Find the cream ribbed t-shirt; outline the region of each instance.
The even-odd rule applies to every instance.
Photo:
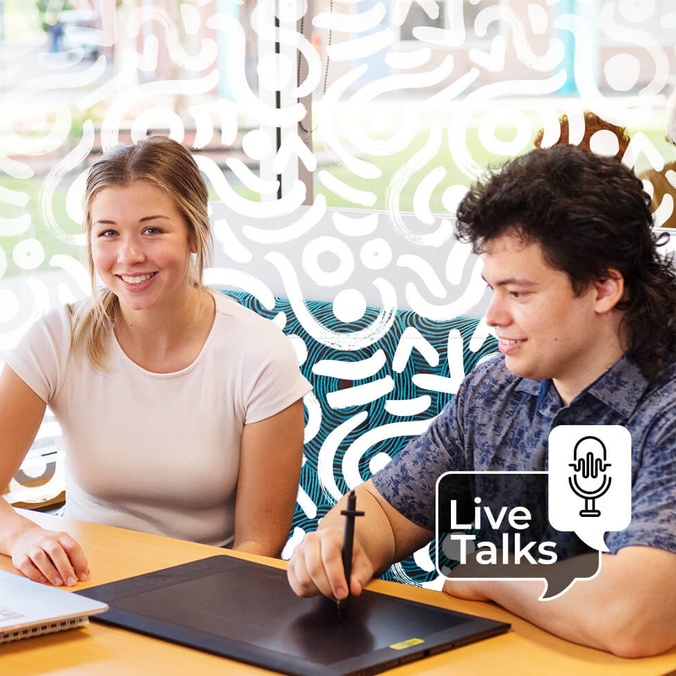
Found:
[[[130,360],[111,335],[106,372],[93,369],[86,358],[72,355],[70,316],[66,307],[51,311],[32,326],[19,346],[6,356],[6,362],[49,406],[61,426],[65,448],[67,487],[66,516],[220,546],[231,544],[234,534],[234,512],[240,457],[240,442],[243,426],[275,415],[312,390],[300,371],[292,345],[276,325],[221,294],[215,294],[216,310],[213,327],[198,358],[179,373],[149,373]]]

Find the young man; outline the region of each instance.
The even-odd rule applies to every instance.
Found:
[[[373,576],[431,540],[435,525],[435,483],[442,473],[453,470],[546,471],[548,433],[557,425],[623,425],[632,436],[632,520],[627,529],[605,535],[610,552],[602,555],[601,573],[589,580],[579,581],[557,599],[538,601],[543,586],[541,580],[446,580],[444,591],[459,597],[493,601],[560,637],[625,656],[646,656],[663,652],[676,645],[676,275],[670,262],[659,256],[653,236],[649,199],[635,175],[615,158],[602,158],[570,145],[533,151],[510,162],[468,192],[457,212],[458,237],[471,243],[484,260],[484,277],[494,295],[485,319],[496,329],[501,355],[477,367],[465,380],[457,395],[419,438],[412,440],[397,458],[358,489],[358,508],[367,515],[357,520],[350,590],[356,596]],[[341,599],[348,594],[341,558],[344,498],[301,543],[288,563],[291,588],[302,597],[319,593]]]

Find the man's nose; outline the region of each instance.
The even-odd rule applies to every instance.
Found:
[[[494,293],[489,306],[487,310],[485,318],[488,325],[493,327],[500,326],[505,326],[511,322],[511,317],[505,302],[503,298],[498,294]]]

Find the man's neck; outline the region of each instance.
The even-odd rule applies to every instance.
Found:
[[[613,366],[623,356],[624,352],[618,345],[618,349],[606,354],[595,362],[589,364],[584,370],[580,370],[577,377],[573,377],[560,379],[552,379],[553,384],[559,394],[564,405],[568,405],[581,393],[597,380]]]

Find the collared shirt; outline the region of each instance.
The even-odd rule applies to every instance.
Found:
[[[638,367],[625,356],[567,405],[563,404],[552,382],[527,380],[510,373],[500,355],[476,367],[466,378],[455,397],[433,421],[427,431],[410,442],[395,459],[373,477],[375,486],[390,504],[414,523],[433,531],[435,527],[435,486],[439,476],[448,471],[505,471],[510,472],[547,471],[548,434],[557,425],[622,425],[630,431],[632,439],[632,516],[630,525],[625,530],[607,533],[605,540],[612,554],[629,545],[645,545],[676,552],[676,357],[672,358],[662,377],[653,382],[647,381]]]

